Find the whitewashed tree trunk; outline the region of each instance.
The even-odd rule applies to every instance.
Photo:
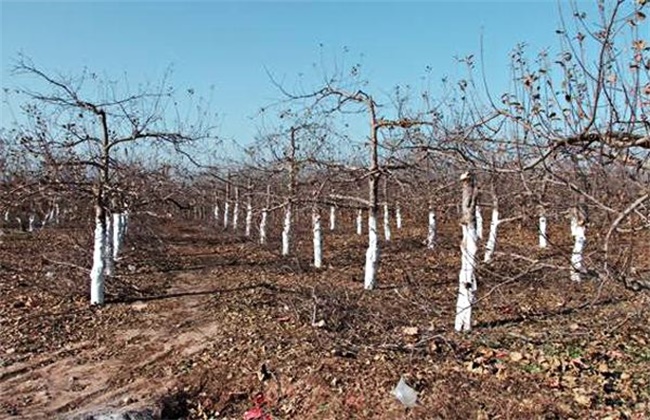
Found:
[[[361,209],[359,209],[357,213],[356,224],[356,231],[357,235],[362,235],[363,219],[363,210]]]
[[[391,239],[390,216],[388,204],[384,203],[383,221],[384,225],[383,224],[384,230],[384,235],[385,239],[388,243]]]
[[[245,236],[250,238],[252,226],[253,212],[252,205],[249,198],[249,200],[247,203],[246,209],[245,226]]]
[[[539,216],[539,248],[543,249],[547,248],[548,244],[547,237],[547,220],[546,216],[542,214],[542,215]]]
[[[224,205],[224,209],[223,220],[224,228],[227,228],[229,224],[229,203],[227,200]]]
[[[4,221],[7,222],[8,222],[10,218],[10,214],[9,210],[6,210],[4,214]]]
[[[475,218],[476,222],[476,229],[477,237],[480,241],[483,237],[483,221],[482,212],[480,207],[477,203],[475,212],[476,214]]]
[[[401,208],[399,202],[396,206],[395,212],[396,222],[396,228],[399,229],[397,230],[402,229],[402,221]]]
[[[369,241],[366,255],[366,259],[364,275],[364,289],[369,290],[374,289],[376,281],[376,275],[378,267],[379,257],[379,247],[377,227],[377,211],[371,208],[368,213],[368,235]]]
[[[578,207],[574,207],[571,211],[571,233],[574,238],[574,245],[571,258],[571,280],[575,282],[581,282],[581,275],[584,271],[583,260],[583,253],[586,242],[586,224],[587,220],[585,211]]]
[[[484,262],[488,263],[491,261],[496,247],[497,241],[497,231],[499,223],[499,212],[497,207],[493,207],[492,212],[491,221],[488,235],[488,239],[485,250],[484,258]]]
[[[104,266],[105,272],[107,277],[113,276],[114,272],[114,245],[113,241],[114,237],[112,215],[110,211],[105,211],[105,231],[106,239],[105,237],[104,258],[105,259]]]
[[[28,218],[28,232],[33,232],[35,227],[35,215],[31,214],[30,214]]]
[[[122,227],[123,231],[122,235],[123,239],[128,234],[129,226],[129,222],[130,214],[128,210],[124,210],[121,214],[122,218]]]
[[[321,218],[320,212],[317,207],[313,207],[312,212],[313,236],[313,246],[314,258],[313,263],[316,268],[322,268],[322,241]]]
[[[266,198],[266,206],[262,210],[261,214],[261,218],[259,228],[259,235],[260,244],[265,245],[267,241],[267,226],[268,212],[271,205],[271,192],[270,185],[267,185]]]
[[[55,202],[54,213],[54,220],[56,225],[59,225],[60,223],[60,207],[58,201],[56,204]]]
[[[435,211],[432,209],[430,209],[428,215],[428,231],[426,243],[428,249],[434,249],[435,245],[436,235],[436,224]]]
[[[121,211],[120,213],[113,213],[113,260],[115,261],[119,260],[119,256],[121,251],[123,241],[124,233],[124,223],[125,219],[124,215]]]
[[[238,229],[239,217],[239,190],[236,186],[235,189],[235,200],[233,208],[232,227],[235,232]]]
[[[476,188],[474,175],[468,172],[460,176],[463,183],[462,219],[461,217],[462,233],[463,237],[461,245],[461,269],[459,275],[459,288],[456,309],[455,327],[456,331],[469,331],[471,328],[471,314],[474,297],[477,287],[474,271],[475,268],[478,238],[476,226]]]
[[[285,209],[285,213],[283,226],[282,237],[282,255],[285,256],[289,255],[290,251],[291,231],[292,214],[291,203],[287,203]]]
[[[105,268],[106,236],[106,223],[105,212],[101,207],[97,206],[96,210],[94,238],[93,259],[93,264],[90,275],[91,283],[91,305],[100,305],[104,304],[105,278]]]
[[[47,226],[52,219],[54,214],[54,210],[52,207],[46,214],[41,223],[41,228],[43,228]]]
[[[220,219],[220,211],[219,204],[217,203],[215,203],[213,212],[214,218],[214,220],[218,223]]]
[[[336,227],[336,211],[335,206],[330,206],[330,212],[329,225],[330,231],[334,231]]]
[[[264,208],[261,213],[261,218],[259,228],[259,237],[260,243],[261,245],[265,245],[267,240],[267,222],[268,212],[267,208]]]

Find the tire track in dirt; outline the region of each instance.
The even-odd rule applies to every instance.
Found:
[[[171,369],[175,361],[188,357],[203,350],[210,343],[206,338],[217,331],[219,322],[202,316],[203,308],[210,299],[209,289],[202,292],[211,277],[209,273],[176,273],[171,280],[172,286],[160,297],[147,302],[138,301],[129,305],[135,311],[144,311],[154,324],[136,328],[115,331],[109,336],[100,338],[99,342],[87,342],[72,343],[56,353],[41,355],[7,367],[0,367],[0,402],[5,406],[28,407],[15,414],[25,419],[58,418],[83,418],[89,414],[143,409],[161,397],[175,382]],[[0,418],[11,418],[11,413],[2,411]]]

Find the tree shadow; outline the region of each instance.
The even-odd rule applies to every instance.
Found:
[[[479,323],[476,326],[477,329],[488,329],[513,325],[520,324],[524,322],[537,322],[557,318],[575,313],[591,307],[603,307],[613,305],[622,302],[624,298],[613,299],[615,298],[609,298],[599,302],[583,304],[575,307],[571,307],[534,314],[528,315],[520,315],[512,317]]]
[[[309,297],[309,295],[299,291],[279,287],[267,282],[258,283],[229,288],[220,288],[208,290],[190,291],[154,295],[136,296],[128,296],[116,298],[106,301],[110,304],[127,304],[137,302],[145,302],[179,298],[197,296],[206,296],[220,294],[234,293],[257,289],[264,289],[276,293],[297,295]]]

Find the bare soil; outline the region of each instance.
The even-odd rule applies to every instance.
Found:
[[[93,308],[87,303],[90,232],[64,228],[46,229],[32,234],[6,231],[0,240],[0,418],[90,418],[98,413],[149,410],[152,418],[313,418],[318,419],[389,418],[648,418],[650,414],[650,298],[647,292],[631,292],[620,282],[594,279],[572,284],[566,269],[570,246],[564,229],[550,232],[559,242],[548,251],[537,251],[535,233],[504,224],[496,261],[479,269],[479,293],[473,332],[458,335],[453,329],[459,258],[459,229],[452,223],[443,223],[436,249],[428,251],[421,242],[426,233],[421,228],[393,231],[394,240],[383,246],[378,291],[363,291],[362,281],[365,236],[355,236],[351,217],[334,232],[325,232],[324,270],[310,268],[310,240],[306,231],[300,234],[295,257],[281,258],[276,242],[264,247],[204,222],[140,221],[142,226],[131,231],[117,277],[108,281],[108,305]],[[418,407],[405,409],[390,392],[402,376],[418,393]]]

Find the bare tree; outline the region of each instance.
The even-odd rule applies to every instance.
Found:
[[[168,87],[165,79],[157,86],[146,86],[134,93],[123,90],[117,83],[101,80],[96,74],[84,71],[77,77],[68,77],[43,70],[24,57],[20,57],[14,68],[14,74],[30,77],[43,86],[40,90],[23,89],[19,91],[28,98],[22,108],[28,121],[19,128],[21,135],[21,145],[34,159],[45,162],[55,168],[52,183],[66,185],[69,181],[62,176],[67,168],[78,168],[88,184],[83,191],[91,198],[95,209],[95,221],[93,263],[91,274],[91,304],[104,304],[104,277],[110,273],[113,259],[113,236],[110,232],[111,214],[116,211],[117,198],[125,187],[119,183],[120,161],[131,151],[135,151],[142,145],[154,150],[181,151],[183,147],[210,137],[210,128],[205,125],[207,120],[205,114],[198,115],[197,121],[175,121],[171,130],[168,125],[174,105],[172,98],[173,90]]]

